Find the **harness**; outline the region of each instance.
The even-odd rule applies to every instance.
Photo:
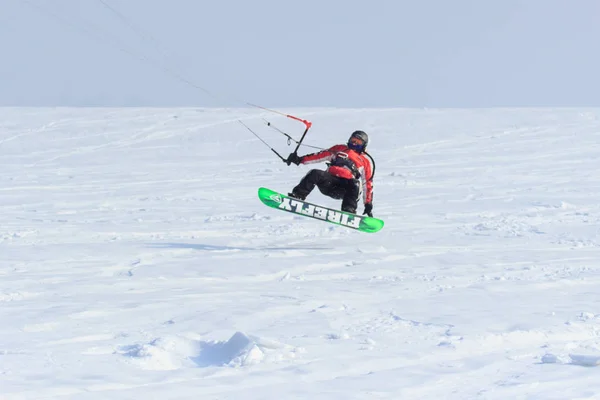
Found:
[[[353,175],[355,179],[360,179],[361,175],[358,169],[353,161],[349,159],[346,153],[341,152],[336,154],[336,155],[329,165],[334,166],[342,167],[350,170]]]

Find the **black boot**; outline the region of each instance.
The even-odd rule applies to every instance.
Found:
[[[341,209],[342,211],[347,212],[352,214],[356,214],[356,209],[355,207],[347,206],[343,205]]]
[[[289,193],[288,194],[289,197],[304,201],[306,197],[307,196],[303,196],[294,191],[293,191]]]

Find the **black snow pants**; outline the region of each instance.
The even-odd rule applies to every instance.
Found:
[[[313,169],[307,173],[297,186],[293,190],[293,194],[303,199],[307,197],[316,185],[321,193],[329,197],[336,199],[343,199],[342,202],[341,210],[352,213],[356,213],[357,205],[359,197],[360,191],[359,183],[357,179],[347,179],[334,176],[325,171],[317,169]]]

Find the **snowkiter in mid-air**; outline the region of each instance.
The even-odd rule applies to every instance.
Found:
[[[356,214],[359,197],[362,192],[365,214],[372,218],[373,180],[374,167],[366,151],[368,143],[368,135],[363,131],[357,130],[351,134],[347,144],[338,144],[326,150],[303,156],[298,156],[295,152],[290,154],[286,161],[289,166],[292,162],[297,165],[329,161],[327,170],[311,169],[289,195],[300,200],[304,200],[316,186],[325,195],[335,199],[342,199],[341,211]]]

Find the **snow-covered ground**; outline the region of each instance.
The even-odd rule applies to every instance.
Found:
[[[240,117],[285,156],[293,149],[280,134],[265,126],[262,116],[289,132],[302,133],[302,125],[273,114],[248,110],[206,109],[0,109],[0,399],[473,399],[553,399],[600,398],[600,357],[600,109],[407,110],[403,109],[307,109],[285,110],[315,123],[305,143],[323,148],[344,141],[355,128],[371,134],[370,150],[376,161],[374,214],[387,222],[380,233],[367,234],[271,209],[262,205],[255,194],[260,186],[288,192],[312,166],[285,166],[269,149],[236,121]],[[309,200],[332,207],[339,204],[315,191]]]

